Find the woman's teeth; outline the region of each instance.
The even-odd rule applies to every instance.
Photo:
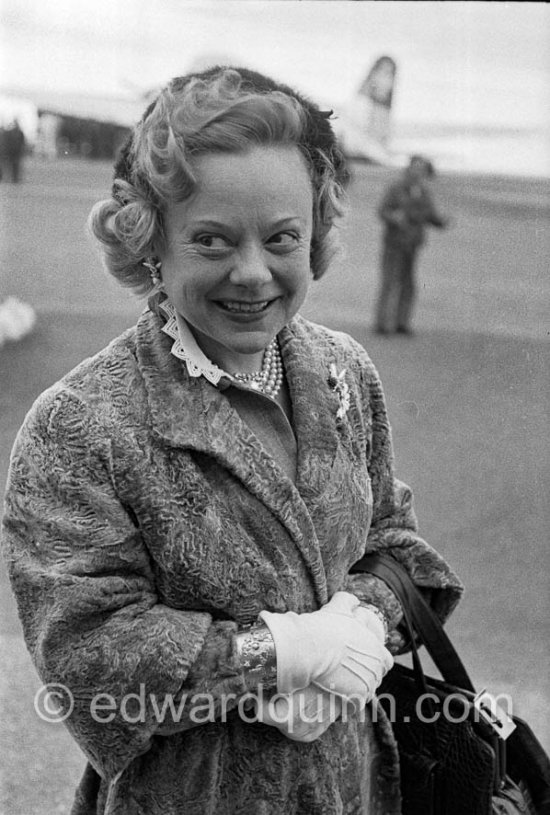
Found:
[[[254,313],[262,311],[268,306],[270,301],[269,300],[260,302],[252,303],[233,301],[220,301],[223,308],[229,311],[247,313]]]

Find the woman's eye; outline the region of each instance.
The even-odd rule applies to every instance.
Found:
[[[269,238],[268,243],[277,247],[286,248],[290,248],[294,246],[297,241],[297,237],[294,233],[288,232],[281,232],[277,233]]]
[[[223,249],[227,247],[229,243],[225,238],[219,235],[206,234],[200,235],[195,239],[197,243],[201,246],[205,248],[218,249]]]

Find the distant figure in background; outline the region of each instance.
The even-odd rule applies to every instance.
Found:
[[[446,227],[449,221],[436,211],[428,187],[428,181],[436,174],[430,161],[421,156],[415,155],[411,159],[401,178],[389,186],[377,212],[385,225],[381,269],[381,281],[376,313],[376,331],[380,334],[398,333],[412,334],[410,323],[415,294],[414,274],[417,251],[424,241],[425,225],[430,225],[441,228]]]
[[[15,296],[9,295],[3,299],[0,291],[0,349],[5,343],[19,341],[34,330],[36,322],[36,315],[32,306]],[[9,126],[0,128],[0,181],[4,176],[4,172],[7,167],[11,183],[18,183],[20,179],[20,167],[26,144],[25,137],[17,119],[14,119]]]
[[[20,179],[21,164],[25,150],[25,137],[17,119],[14,119],[8,128],[2,129],[0,146],[2,165],[8,169],[12,183],[18,183]]]

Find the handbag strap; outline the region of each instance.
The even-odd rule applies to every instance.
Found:
[[[367,554],[351,567],[351,572],[369,572],[382,579],[392,590],[400,600],[408,627],[412,625],[420,641],[424,645],[444,680],[469,692],[475,693],[474,687],[460,658],[437,616],[428,604],[404,568],[392,557],[382,554]]]

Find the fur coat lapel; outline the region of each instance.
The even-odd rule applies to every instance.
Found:
[[[306,562],[319,604],[327,603],[327,585],[320,544],[310,512],[329,485],[332,466],[340,442],[336,421],[338,401],[328,385],[329,363],[313,345],[302,320],[296,319],[280,333],[281,348],[293,406],[293,423],[298,442],[297,482],[295,486],[261,444],[221,392],[204,379],[190,377],[183,364],[170,353],[172,340],[161,332],[162,318],[147,309],[137,324],[137,356],[147,395],[154,433],[169,445],[199,451],[215,458],[241,481],[249,492],[257,497],[283,524]]]

